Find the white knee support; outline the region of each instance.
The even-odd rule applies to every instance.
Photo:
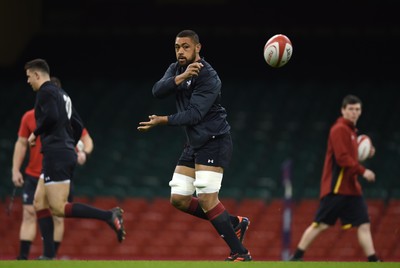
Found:
[[[169,183],[169,185],[171,188],[171,194],[189,195],[193,195],[195,191],[195,187],[193,186],[194,178],[184,175],[178,173],[174,173],[172,179]]]
[[[203,170],[205,171],[197,171],[195,172],[196,176],[196,179],[193,184],[196,188],[196,192],[197,194],[206,193],[215,193],[220,191],[223,175],[224,174],[212,171],[207,171]]]

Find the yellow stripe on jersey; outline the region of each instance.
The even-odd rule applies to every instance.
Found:
[[[343,230],[347,230],[351,228],[352,228],[352,224],[348,224],[344,225],[341,227]]]
[[[335,186],[334,191],[335,194],[337,194],[339,190],[339,188],[341,184],[343,177],[344,172],[344,168],[341,168],[338,178],[338,179]]]

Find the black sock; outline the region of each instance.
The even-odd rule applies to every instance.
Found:
[[[20,252],[18,257],[17,258],[17,259],[22,260],[28,260],[30,249],[32,241],[24,240],[20,240]]]
[[[303,258],[305,251],[298,248],[297,248],[293,256],[293,258],[294,258],[298,259]]]
[[[112,216],[112,212],[108,210],[104,210],[84,204],[80,203],[67,203],[65,206],[65,217],[80,218],[87,218],[103,220],[105,221],[110,219]]]
[[[210,221],[219,234],[224,240],[229,247],[232,253],[236,253],[243,254],[248,253],[248,251],[241,243],[237,237],[232,225],[230,221],[230,216],[221,203],[220,203],[215,207],[206,213]]]
[[[378,257],[374,254],[367,257],[368,258],[368,262],[378,262],[379,261]]]
[[[56,257],[59,248],[60,246],[61,241],[54,241],[55,255]]]
[[[39,229],[40,230],[43,241],[43,255],[50,258],[54,258],[55,256],[54,241],[54,226],[53,219],[51,213],[49,209],[44,209],[36,212],[38,221]]]

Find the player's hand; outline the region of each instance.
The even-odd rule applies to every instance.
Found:
[[[87,157],[86,153],[83,151],[78,151],[77,154],[77,161],[79,165],[84,165],[86,163]]]
[[[36,135],[32,132],[29,137],[28,139],[28,143],[31,147],[36,145]]]
[[[194,62],[190,64],[189,64],[186,69],[184,73],[183,74],[185,75],[186,79],[190,78],[194,76],[198,76],[201,69],[202,69],[203,65],[202,63],[198,62]]]
[[[22,187],[24,183],[23,177],[22,173],[18,170],[14,171],[13,169],[12,174],[12,180],[13,184],[17,187]]]
[[[363,175],[364,178],[369,182],[374,182],[375,180],[375,174],[372,170],[366,169]]]
[[[158,125],[165,124],[169,121],[168,120],[167,116],[163,116],[151,115],[149,117],[149,121],[145,122],[139,122],[139,126],[137,129],[142,132],[148,131],[149,129],[154,127]]]
[[[368,158],[372,158],[375,154],[376,150],[374,146],[371,146],[371,148],[370,153]]]

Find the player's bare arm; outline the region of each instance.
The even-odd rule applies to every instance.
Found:
[[[23,176],[20,170],[24,160],[28,145],[28,139],[24,137],[19,137],[15,145],[13,157],[12,174],[12,178],[13,184],[17,187],[22,187],[24,182]]]
[[[168,122],[168,118],[167,116],[163,116],[151,115],[149,117],[149,121],[145,122],[139,122],[139,126],[137,129],[142,132],[148,131],[149,129],[158,125],[166,125]]]
[[[29,137],[28,140],[29,145],[31,146],[35,146],[36,142],[36,135],[32,132]]]

